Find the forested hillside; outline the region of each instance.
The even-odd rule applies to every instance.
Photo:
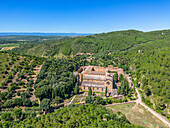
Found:
[[[77,64],[77,63],[72,60],[60,59],[54,60],[56,59],[53,58],[49,59],[44,63],[42,68],[41,71],[37,77],[37,79],[35,87],[35,95],[41,100],[45,99],[43,98],[54,99],[59,97],[63,100],[70,97],[77,81],[76,82],[76,77],[73,76],[73,70],[76,70]]]
[[[74,55],[79,52],[87,52],[93,53],[91,62],[81,61],[82,65],[97,65],[106,66],[110,64],[116,66],[123,68],[126,73],[132,73],[132,80],[136,87],[139,87],[140,91],[142,95],[142,100],[149,106],[155,110],[168,118],[170,118],[168,111],[169,111],[170,96],[170,71],[170,30],[157,31],[149,32],[144,32],[133,30],[126,31],[122,31],[106,33],[99,34],[82,37],[76,37],[68,39],[46,41],[34,43],[24,44],[12,51],[17,52],[24,54],[31,54],[36,56],[55,57],[59,54],[61,54],[68,58],[72,55]],[[74,80],[72,77],[71,72],[76,69],[80,65],[79,61],[84,59],[87,57],[83,58],[65,59],[57,60],[53,59],[46,61],[38,77],[36,88],[37,97],[41,99],[41,95],[44,98],[49,97],[53,99],[57,96],[63,98],[71,96],[71,93],[67,91],[73,91],[74,86],[72,86]],[[49,95],[44,96],[43,90],[48,89],[48,87],[51,92],[53,89],[53,96]],[[68,84],[68,89],[63,85]],[[57,79],[53,79],[54,76]],[[58,91],[55,90],[62,90]]]
[[[69,55],[73,54],[73,55],[79,52],[89,52],[94,53],[113,52],[117,52],[124,51],[137,46],[140,44],[150,43],[148,42],[156,41],[161,42],[159,41],[166,40],[170,35],[170,31],[168,30],[162,31],[158,31],[146,33],[139,31],[133,30],[130,30],[126,31],[122,31],[106,33],[93,35],[88,36],[84,37],[79,37],[62,41],[56,41],[50,42],[52,41],[45,41],[39,45],[35,44],[25,45],[20,46],[20,48],[14,50],[21,52],[30,54],[32,52],[34,55],[39,55],[40,57],[40,54],[35,54],[34,53],[38,52],[42,53],[41,49],[43,49],[44,55],[47,56],[53,56],[56,54],[61,53],[65,55]],[[39,50],[38,47],[42,47]]]
[[[111,128],[113,127],[118,128],[144,128],[141,126],[137,126],[133,124],[130,123],[123,114],[119,112],[116,114],[114,114],[111,110],[107,110],[106,108],[102,106],[88,105],[82,105],[78,106],[72,106],[66,107],[62,109],[57,110],[56,112],[47,114],[46,116],[42,115],[36,118],[32,118],[35,116],[27,115],[28,117],[23,121],[14,121],[17,119],[10,117],[10,118],[7,122],[5,117],[4,119],[3,117],[3,123],[0,123],[0,127],[5,126],[10,128],[15,127],[21,128],[22,127],[27,127],[32,128],[36,127],[43,128],[57,128],[55,127],[64,128],[74,128],[81,127],[106,128],[106,127]],[[20,116],[21,117],[23,113],[21,111]],[[16,114],[14,112],[14,118]]]
[[[168,114],[170,102],[170,47],[164,43],[159,44],[161,45],[154,45],[153,43],[153,47],[140,47],[143,49],[139,50],[132,50],[124,55],[122,56],[122,60],[126,60],[130,63],[124,64],[129,67],[131,72],[133,75],[133,81],[137,87],[140,87],[143,93],[143,101],[148,105],[162,114],[169,118],[169,114]],[[170,42],[166,42],[169,43],[170,45]],[[149,46],[151,45],[150,43]]]

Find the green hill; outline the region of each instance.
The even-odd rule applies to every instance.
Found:
[[[170,30],[158,31],[144,33],[144,32],[133,30],[130,30],[126,31],[121,31],[92,35],[84,37],[76,37],[72,39],[61,40],[45,41],[37,43],[31,43],[26,45],[24,44],[19,47],[20,48],[15,49],[15,51],[40,56],[43,54],[45,56],[53,56],[56,54],[61,53],[65,55],[74,55],[79,52],[104,53],[102,52],[118,52],[127,50],[134,47],[139,46],[139,44],[144,44],[149,43],[154,41],[159,42],[166,40],[168,40],[170,35]]]

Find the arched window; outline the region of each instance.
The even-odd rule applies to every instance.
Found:
[[[105,83],[108,85],[110,85],[110,82]]]

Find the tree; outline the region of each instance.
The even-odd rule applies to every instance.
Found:
[[[94,100],[95,99],[91,96],[86,96],[85,101],[85,103],[88,103],[93,104]]]
[[[51,88],[48,86],[43,86],[37,89],[36,90],[34,93],[36,96],[37,97],[41,100],[44,98],[49,98],[47,97],[51,98]]]
[[[160,96],[157,96],[155,99],[155,108],[158,110],[164,110],[166,108],[165,103],[165,99]]]
[[[77,83],[76,84],[76,85],[74,89],[74,93],[77,94],[79,93],[79,87]]]
[[[1,119],[4,121],[8,121],[12,120],[11,114],[9,112],[5,112],[1,115]]]
[[[41,101],[40,106],[40,108],[44,111],[46,111],[50,109],[50,99],[45,98]]]
[[[151,92],[147,84],[146,86],[145,84],[144,89],[144,93],[148,96],[152,95],[151,94]]]
[[[83,81],[83,74],[81,74],[81,85]]]
[[[105,96],[107,96],[107,87],[106,85],[105,92]]]
[[[22,104],[22,99],[20,98],[16,98],[13,100],[13,104],[16,106],[17,105],[21,106]]]
[[[91,96],[92,95],[92,91],[90,86],[89,89],[88,96]]]
[[[117,91],[119,95],[120,93],[121,95],[121,88],[119,86]]]
[[[20,108],[16,108],[15,110],[14,108],[13,114],[15,118],[16,119],[20,119],[22,114],[22,110]]]
[[[114,80],[117,84],[118,80],[118,76],[117,71],[114,75]]]
[[[12,100],[7,100],[4,104],[3,106],[8,108],[12,106]]]
[[[61,97],[57,96],[56,96],[54,100],[54,102],[58,104],[61,103],[62,99]]]
[[[111,104],[112,102],[111,101],[108,97],[105,99],[105,104],[108,105],[106,104]]]
[[[31,100],[28,98],[23,98],[23,105],[26,106],[30,106],[31,104]]]
[[[121,74],[120,73],[119,79],[120,83],[124,78],[125,77]]]
[[[94,104],[100,104],[104,105],[105,103],[102,97],[98,96],[95,98]]]

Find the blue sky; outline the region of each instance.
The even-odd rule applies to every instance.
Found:
[[[158,30],[165,29],[170,29],[170,0],[0,0],[0,32],[56,32],[67,33],[71,32],[84,33],[97,33],[114,31],[121,30],[134,29],[144,31]]]

